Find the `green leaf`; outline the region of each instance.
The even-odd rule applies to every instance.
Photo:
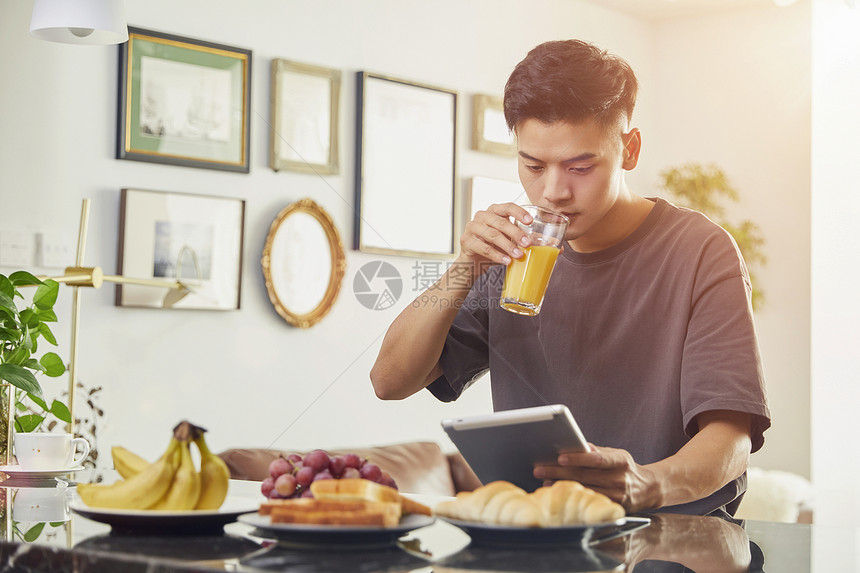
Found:
[[[6,328],[0,327],[0,340],[13,341],[17,340],[18,336],[17,331],[11,330]]]
[[[20,319],[21,323],[26,325],[32,329],[37,329],[40,323],[39,317],[33,309],[27,308],[20,312]]]
[[[29,543],[35,541],[41,534],[44,528],[45,524],[43,521],[42,523],[38,523],[28,530],[24,535],[24,541]]]
[[[17,271],[9,275],[9,280],[14,286],[41,285],[44,283],[29,272],[23,271]]]
[[[50,377],[57,377],[65,373],[65,366],[61,358],[56,353],[48,352],[43,355],[39,362],[45,369],[45,374]]]
[[[50,412],[56,417],[60,420],[67,423],[71,423],[71,414],[67,406],[63,403],[55,399],[52,403]]]
[[[5,356],[6,357],[5,362],[12,365],[21,366],[30,356],[30,351],[24,348],[17,348]]]
[[[36,313],[39,318],[42,322],[57,322],[58,320],[56,313],[51,309],[37,309]]]
[[[55,337],[50,329],[46,324],[43,323],[39,325],[38,330],[39,334],[41,334],[46,341],[55,346],[57,346],[57,342]]]
[[[0,378],[29,393],[39,396],[43,396],[42,390],[38,382],[32,372],[20,366],[6,363],[7,364],[0,364]]]
[[[49,525],[52,527],[60,527],[65,526],[65,524],[66,522],[61,521],[59,522],[49,522]]]
[[[8,326],[17,325],[17,310],[10,309],[2,306],[0,306],[0,320],[4,325]]]
[[[37,288],[33,298],[33,302],[36,307],[40,309],[48,309],[52,308],[57,299],[59,288],[59,284],[55,281],[48,279]]]
[[[21,366],[28,369],[33,370],[37,370],[40,372],[46,372],[46,368],[37,360],[33,358],[29,358],[22,363]]]
[[[16,429],[17,431],[26,433],[31,432],[38,428],[39,426],[45,418],[44,416],[33,414],[21,416],[16,419]],[[20,424],[20,430],[17,428]]]
[[[17,312],[17,308],[13,299],[13,295],[0,290],[0,309],[2,309],[8,313],[13,315]]]
[[[20,348],[25,350],[31,352],[35,350],[34,345],[34,340],[30,334],[30,330],[27,326],[23,326],[22,330],[23,334],[21,339]]]
[[[10,299],[14,299],[15,290],[14,286],[10,280],[4,275],[0,274],[0,295],[4,295]]]
[[[33,395],[34,394],[28,394],[28,397],[35,403],[43,410],[47,411],[48,409],[47,405],[45,401],[42,397]]]

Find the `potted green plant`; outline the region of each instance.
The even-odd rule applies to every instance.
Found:
[[[723,170],[715,164],[702,164],[693,162],[682,166],[665,169],[660,173],[661,185],[681,205],[703,213],[725,229],[735,240],[746,262],[748,267],[763,266],[767,261],[763,248],[765,241],[757,224],[749,220],[732,223],[725,219],[726,210],[722,204],[723,198],[735,202],[739,201],[739,192],[731,183]],[[752,300],[753,308],[758,309],[763,305],[765,297],[759,285],[753,268],[749,268],[750,279],[752,286]]]
[[[7,276],[0,274],[0,391],[0,463],[7,464],[11,463],[11,438],[13,429],[18,432],[30,432],[40,428],[48,413],[67,423],[72,422],[69,410],[61,401],[55,400],[48,406],[36,374],[42,374],[51,377],[61,376],[65,371],[65,366],[61,358],[54,352],[46,352],[37,358],[40,338],[56,347],[57,342],[47,323],[58,321],[53,309],[59,290],[59,284],[51,279],[43,281],[24,271],[17,271]],[[35,287],[30,304],[19,309],[16,299],[26,300],[18,288],[25,287]],[[27,405],[28,400],[37,406],[36,411]]]

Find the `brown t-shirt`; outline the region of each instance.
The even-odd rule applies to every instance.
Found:
[[[751,291],[747,269],[731,235],[701,214],[656,198],[656,204],[640,227],[618,244],[597,253],[576,253],[568,245],[557,261],[539,316],[523,317],[498,307],[505,267],[494,266],[476,282],[451,327],[440,360],[445,374],[427,387],[439,400],[452,401],[489,369],[495,411],[556,403],[567,404],[587,439],[596,445],[626,449],[638,464],[648,464],[675,454],[696,432],[695,416],[705,411],[720,409],[752,413],[752,451],[763,445],[763,433],[771,424],[750,301]],[[747,483],[744,475],[705,500],[665,509],[678,512],[705,514],[727,507],[732,514]]]

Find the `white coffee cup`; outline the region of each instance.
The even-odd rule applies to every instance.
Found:
[[[88,456],[90,449],[90,444],[83,438],[75,438],[69,433],[34,433],[16,433],[14,437],[15,453],[18,463],[22,470],[62,470],[78,466]],[[83,451],[77,458],[75,455],[79,447]]]

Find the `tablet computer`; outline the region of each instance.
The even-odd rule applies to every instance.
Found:
[[[566,406],[557,404],[496,412],[491,414],[442,420],[443,428],[483,484],[498,480],[508,481],[528,491],[532,491],[541,486],[543,481],[532,476],[535,465],[555,465],[560,451],[589,451],[589,445]]]

